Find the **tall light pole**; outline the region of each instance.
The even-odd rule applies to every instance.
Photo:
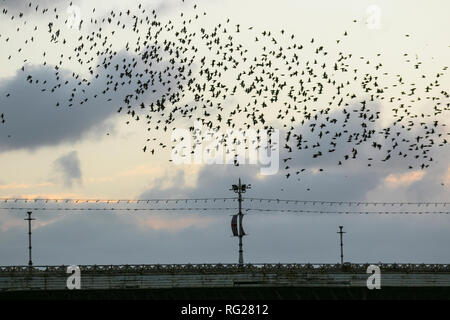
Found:
[[[336,233],[340,234],[340,254],[341,260],[341,264],[342,266],[344,262],[343,255],[343,234],[347,232],[343,232],[343,226],[339,226],[340,231]]]
[[[29,247],[29,259],[28,266],[31,268],[33,264],[32,261],[32,252],[31,235],[31,221],[36,219],[32,218],[31,217],[32,211],[28,211],[27,214],[28,214],[28,218],[23,219],[27,221],[28,221],[28,228],[29,244],[28,249]]]
[[[251,185],[241,184],[241,180],[239,177],[239,181],[238,185],[232,185],[232,191],[238,194],[238,203],[239,205],[238,210],[239,208],[238,214],[239,226],[238,230],[239,244],[239,264],[241,267],[244,263],[243,254],[243,246],[242,239],[245,234],[243,230],[242,221],[243,216],[242,211],[242,193],[245,193],[247,189],[251,189]]]

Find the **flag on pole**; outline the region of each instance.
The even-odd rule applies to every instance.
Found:
[[[243,229],[242,220],[244,215],[243,214],[239,216],[239,231],[241,236],[242,236],[246,235]]]
[[[238,215],[233,215],[232,218],[231,223],[231,227],[233,234],[233,236],[238,236],[237,221],[237,219]]]

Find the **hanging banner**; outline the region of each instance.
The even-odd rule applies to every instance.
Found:
[[[233,234],[233,236],[238,236],[237,223],[237,215],[233,215],[232,218],[231,223],[231,227]]]
[[[240,215],[239,218],[239,231],[241,236],[242,236],[246,235],[243,229],[242,220],[244,215]]]

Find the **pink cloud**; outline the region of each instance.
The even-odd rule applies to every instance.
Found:
[[[413,183],[414,182],[422,180],[425,175],[425,171],[412,171],[414,172],[410,172],[402,174],[391,174],[387,176],[384,180],[385,184],[389,187],[393,188],[407,186]]]

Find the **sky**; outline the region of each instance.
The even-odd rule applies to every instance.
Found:
[[[46,43],[47,17],[28,8],[29,1],[0,0],[0,10],[8,10],[8,14],[23,12],[25,24],[18,33],[16,20],[0,19],[0,113],[4,113],[7,121],[0,125],[0,198],[144,199],[226,197],[236,196],[228,189],[240,179],[253,187],[245,193],[247,197],[328,201],[395,202],[450,202],[450,151],[448,145],[432,150],[434,164],[428,168],[409,170],[402,159],[376,163],[370,168],[363,159],[337,165],[337,155],[316,160],[302,152],[296,152],[291,166],[307,168],[301,180],[287,179],[283,169],[274,175],[261,175],[259,165],[179,164],[172,163],[170,149],[158,149],[155,155],[141,151],[149,136],[144,122],[125,123],[130,119],[117,111],[125,94],[121,90],[109,95],[109,103],[91,101],[82,105],[55,107],[56,102],[70,95],[69,88],[51,94],[25,82],[22,70],[24,56],[27,74],[54,83],[54,68],[61,54],[70,55],[72,47]],[[370,59],[381,53],[383,66],[393,74],[403,74],[407,82],[420,82],[419,75],[404,62],[406,53],[424,62],[419,72],[435,75],[450,61],[448,1],[329,1],[204,0],[195,2],[201,12],[208,12],[201,22],[208,28],[228,18],[243,28],[283,30],[306,43],[313,37],[327,48],[331,55],[341,50]],[[174,263],[237,263],[238,241],[231,233],[230,220],[236,209],[222,212],[75,212],[41,211],[33,213],[33,259],[34,265]],[[345,261],[361,262],[450,263],[450,215],[311,214],[252,212],[244,217],[244,261],[254,263],[339,263],[338,226],[344,225]],[[25,265],[28,261],[26,212],[19,210],[0,209],[0,265]],[[130,10],[135,13],[139,4],[150,11],[156,9],[162,19],[176,22],[180,14],[195,15],[192,1],[103,1],[95,1],[95,15],[99,20],[111,11]],[[59,15],[69,17],[75,12],[81,20],[93,17],[93,1],[74,0],[71,7],[68,1],[32,1],[32,8],[58,8]],[[73,72],[90,76],[86,69],[74,63],[63,66],[60,77],[77,84],[69,75]],[[130,54],[122,51],[130,35],[117,33],[113,42],[119,60]],[[381,123],[387,125],[393,121],[384,101],[378,101],[370,106],[381,112]],[[94,72],[100,76],[87,91],[88,96],[102,88],[108,80],[100,68]],[[448,206],[398,207],[397,210],[450,211]],[[69,43],[93,30],[64,29]],[[340,211],[340,206],[317,205],[296,207],[312,210]],[[35,41],[25,48],[24,43],[30,36],[25,30],[40,25]],[[244,34],[241,39],[251,52],[259,50],[252,37]],[[384,210],[384,206],[354,207],[345,207],[345,211]],[[170,143],[167,132],[152,132],[150,138]],[[341,38],[344,31],[351,33],[340,48],[336,46],[336,39]],[[442,91],[450,85],[450,79],[447,73],[441,80]],[[178,122],[182,130],[194,125],[191,119]],[[243,205],[272,209],[271,204],[247,203]],[[448,112],[439,120],[450,126]],[[374,9],[377,15],[376,28],[369,27],[373,20]],[[425,110],[429,105],[423,103],[413,107]],[[229,106],[241,101],[236,96]],[[361,149],[363,155],[370,156],[368,150]],[[155,96],[163,89],[157,86]],[[226,206],[237,207],[236,201]]]

